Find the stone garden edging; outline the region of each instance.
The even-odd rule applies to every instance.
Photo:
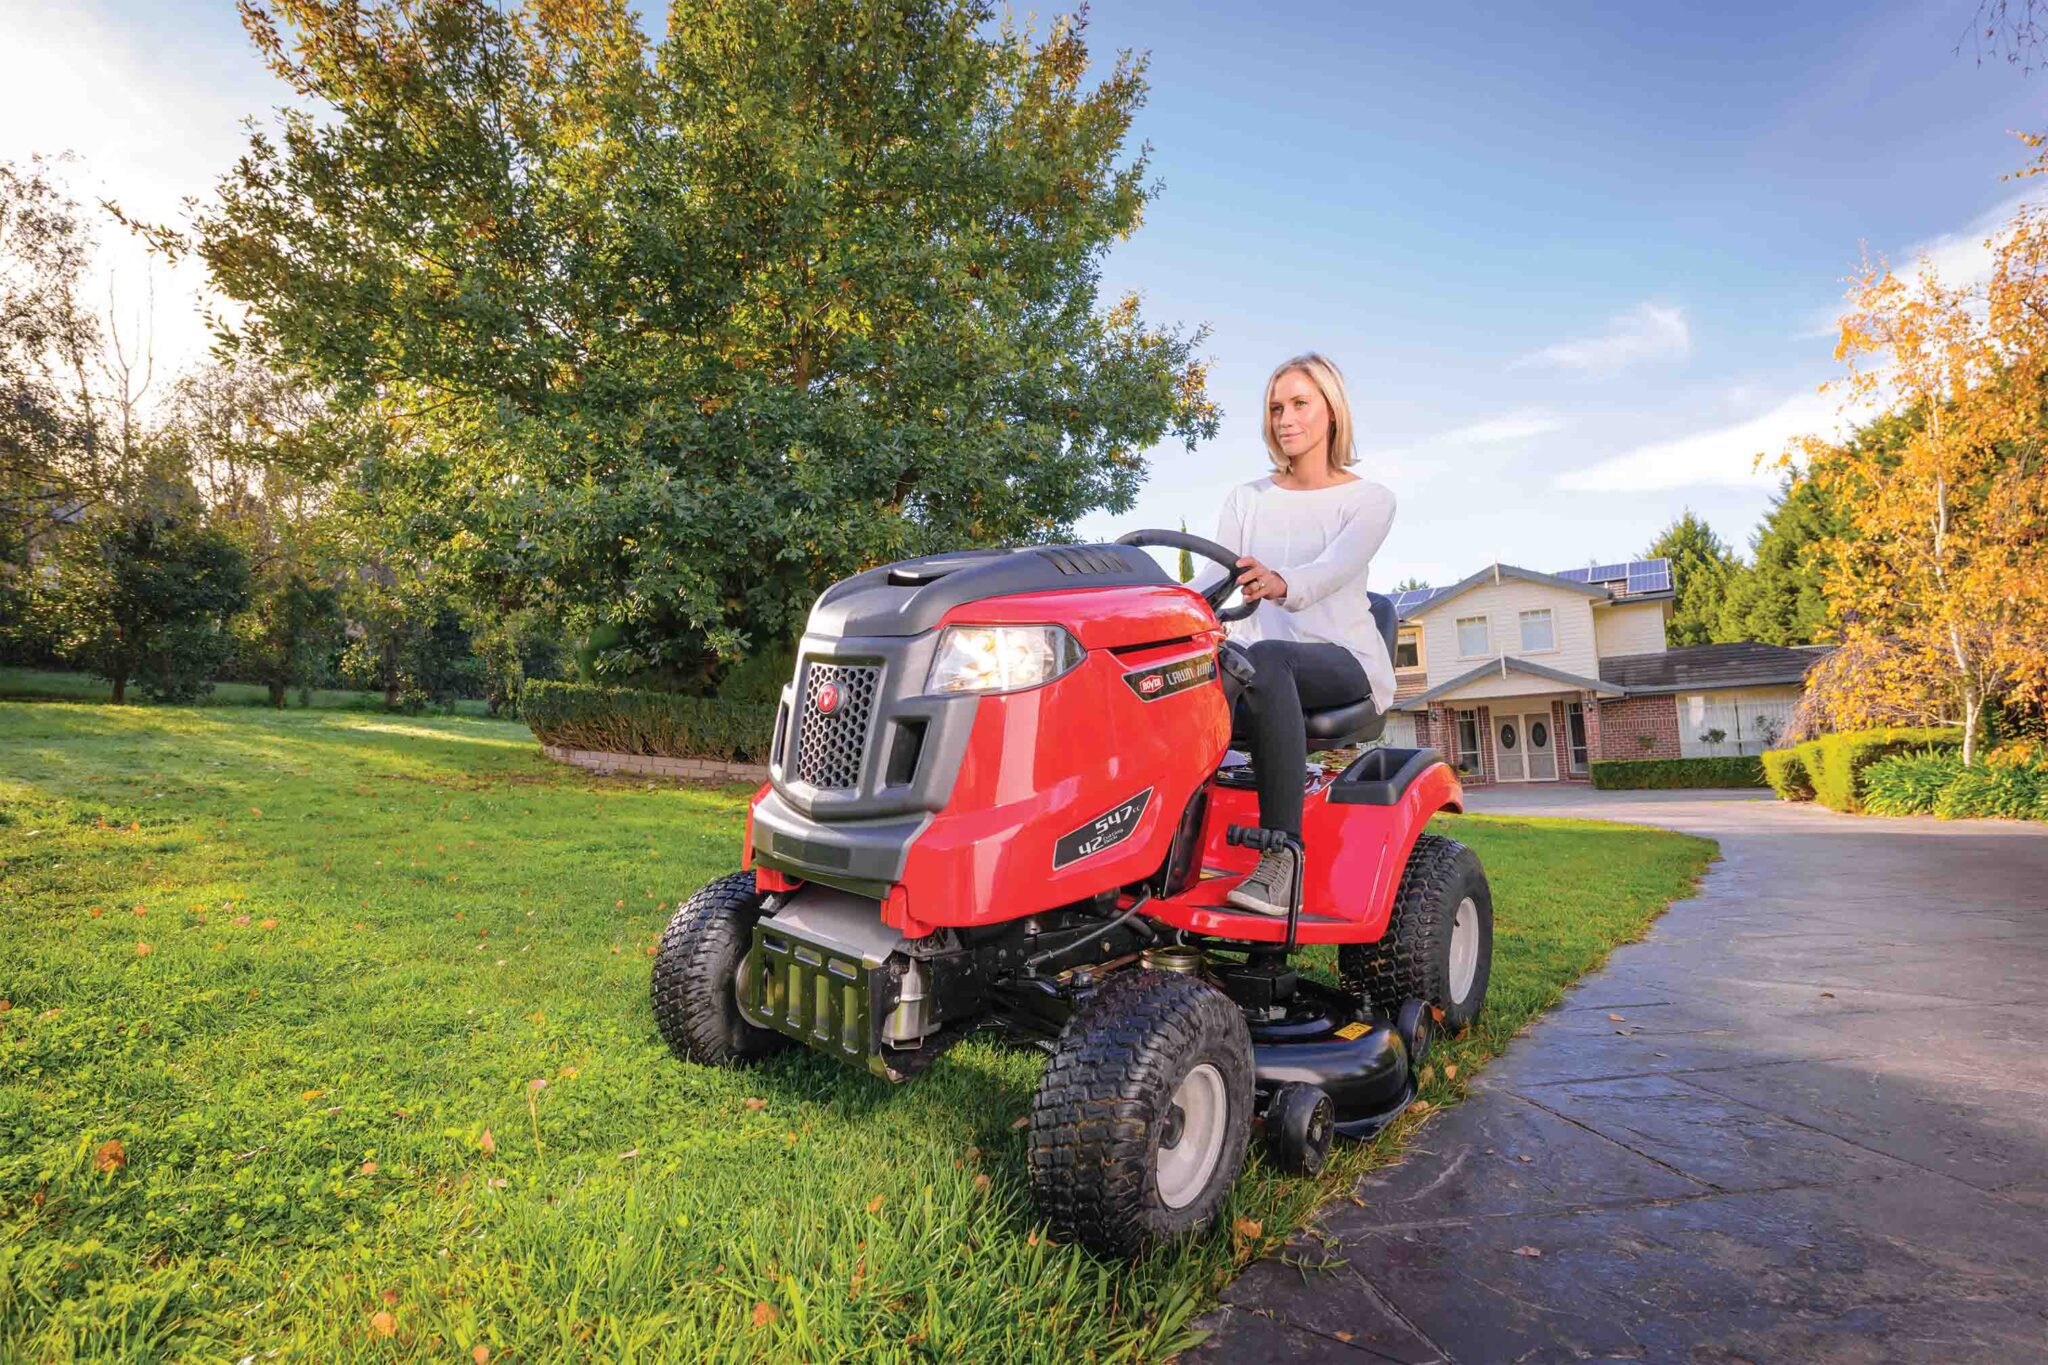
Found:
[[[577,749],[541,744],[542,752],[551,759],[607,775],[638,775],[688,781],[757,783],[767,780],[768,771],[765,765],[706,759],[663,757]]]

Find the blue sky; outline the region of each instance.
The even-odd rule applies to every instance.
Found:
[[[1543,570],[1632,556],[1688,505],[1744,546],[1775,480],[1749,472],[1752,453],[1834,420],[1831,315],[1864,249],[1902,260],[1925,248],[1950,277],[1982,269],[1977,243],[2030,185],[2000,179],[2024,160],[2008,130],[2042,127],[2048,77],[1974,59],[1967,43],[1972,1],[1914,5],[1557,6],[1372,11],[1357,5],[1264,6],[1103,2],[1093,10],[1090,45],[1105,62],[1118,47],[1149,50],[1151,97],[1137,124],[1165,192],[1106,266],[1107,290],[1140,289],[1151,318],[1209,325],[1213,391],[1226,409],[1222,435],[1192,454],[1164,447],[1134,512],[1085,520],[1090,537],[1151,523],[1209,531],[1225,490],[1264,469],[1256,418],[1264,375],[1281,357],[1312,346],[1340,362],[1355,397],[1363,473],[1393,487],[1402,507],[1373,579],[1450,581],[1497,557]],[[163,215],[185,194],[203,193],[240,147],[237,121],[280,100],[226,4],[0,2],[0,159],[70,146],[87,158],[81,187]],[[153,284],[160,369],[171,369],[203,345],[188,302],[200,280],[114,252],[112,288],[132,316]]]

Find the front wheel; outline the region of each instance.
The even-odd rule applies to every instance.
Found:
[[[1393,1017],[1407,1000],[1421,1000],[1440,1011],[1442,1033],[1455,1037],[1479,1017],[1490,977],[1493,919],[1489,885],[1476,853],[1454,839],[1424,833],[1417,840],[1406,865],[1386,931],[1377,943],[1341,947],[1339,967],[1347,986]]]
[[[1112,976],[1064,1027],[1035,1097],[1030,1116],[1029,1168],[1034,1197],[1054,1234],[1107,1256],[1136,1257],[1155,1245],[1207,1228],[1215,1221],[1245,1160],[1254,1100],[1250,1037],[1238,1006],[1214,988],[1185,975],[1143,970]]]
[[[763,909],[752,872],[739,872],[711,881],[677,907],[656,951],[651,986],[654,1017],[663,1039],[678,1059],[710,1065],[745,1065],[783,1050],[790,1042],[783,1035],[751,1025],[740,1016],[737,1003],[737,976]]]

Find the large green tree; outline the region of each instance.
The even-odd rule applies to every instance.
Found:
[[[1666,625],[1667,646],[1676,647],[1713,642],[1727,582],[1740,565],[1727,546],[1705,521],[1688,509],[1645,550],[1645,557],[1670,559],[1676,596],[1673,615]]]
[[[584,631],[609,626],[605,664],[706,684],[735,656],[789,640],[818,587],[861,566],[947,546],[1059,539],[1084,512],[1130,506],[1149,447],[1170,436],[1190,444],[1216,427],[1194,334],[1146,323],[1134,298],[1097,298],[1104,253],[1136,229],[1155,186],[1125,138],[1145,91],[1142,60],[1120,59],[1092,84],[1082,21],[1060,20],[1041,39],[1012,29],[979,0],[682,0],[652,43],[621,0],[503,9],[485,0],[285,0],[243,11],[274,71],[322,111],[281,113],[275,135],[258,133],[195,235],[219,289],[247,307],[238,345],[301,371],[389,425],[390,446],[360,470],[368,514],[481,612],[544,608]]]
[[[162,495],[154,504],[103,508],[66,530],[59,540],[50,575],[36,585],[37,610],[45,616],[66,661],[110,680],[114,704],[122,704],[132,680],[159,700],[188,701],[209,689],[211,675],[233,652],[229,621],[247,602],[247,560],[231,537],[206,525],[196,495],[188,489]]]
[[[1713,638],[1721,642],[1754,641],[1779,645],[1813,644],[1832,637],[1833,631],[1825,590],[1826,542],[1845,531],[1845,523],[1825,489],[1811,480],[1788,478],[1780,489],[1752,541],[1752,559],[1728,579]]]

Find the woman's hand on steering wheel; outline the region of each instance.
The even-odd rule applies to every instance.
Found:
[[[1265,600],[1280,601],[1285,598],[1289,590],[1285,580],[1281,575],[1253,557],[1245,556],[1237,560],[1237,567],[1243,571],[1238,582],[1244,601],[1251,602]]]

